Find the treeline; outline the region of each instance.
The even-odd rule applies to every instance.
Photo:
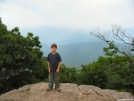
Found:
[[[125,56],[117,56],[113,57],[99,57],[97,61],[90,64],[84,65],[82,65],[82,69],[81,70],[77,70],[74,68],[67,68],[63,63],[61,66],[61,82],[66,82],[66,83],[70,82],[71,83],[75,83],[79,85],[83,84],[86,85],[94,85],[100,87],[104,89],[111,89],[119,91],[126,91],[131,93],[134,94],[134,67],[131,63],[131,59]]]
[[[43,56],[43,52],[41,51],[41,47],[42,47],[38,36],[34,36],[32,33],[28,33],[26,37],[22,36],[20,32],[18,27],[13,28],[15,29],[9,30],[7,29],[6,25],[4,25],[0,18],[0,94],[7,92],[13,89],[16,89],[25,85],[30,84],[41,82],[47,82],[48,80],[48,73],[47,66],[46,57]],[[61,80],[60,78],[61,83],[75,83],[79,85],[83,84],[88,85],[94,85],[102,88],[113,89],[120,91],[127,91],[134,94],[134,67],[133,62],[131,57],[124,55],[126,56],[118,56],[116,55],[117,51],[111,51],[110,53],[109,49],[117,49],[112,42],[108,48],[104,48],[104,52],[110,56],[103,57],[99,57],[97,61],[86,65],[82,65],[82,66],[81,70],[76,70],[76,68],[70,68],[66,67],[63,63],[61,66],[60,73]]]

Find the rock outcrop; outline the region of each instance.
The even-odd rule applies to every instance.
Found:
[[[125,92],[117,92],[113,90],[109,90],[105,89],[106,90],[101,89],[98,87],[90,85],[81,85],[79,86],[75,84],[66,83],[62,83],[61,86],[61,92],[58,92],[54,89],[53,89],[50,91],[46,91],[47,87],[48,87],[48,83],[39,83],[35,84],[27,85],[18,89],[15,89],[6,93],[1,95],[0,97],[0,101],[134,101],[134,96],[129,93]]]

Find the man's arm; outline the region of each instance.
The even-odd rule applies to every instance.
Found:
[[[57,72],[61,71],[60,70],[60,62],[58,62],[58,67],[56,71]]]
[[[50,62],[48,62],[48,71],[50,74]]]

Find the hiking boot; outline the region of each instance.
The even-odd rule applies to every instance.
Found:
[[[62,91],[58,88],[55,88],[58,92]]]
[[[48,88],[45,90],[49,91],[53,88]]]

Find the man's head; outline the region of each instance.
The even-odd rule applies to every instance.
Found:
[[[56,44],[52,44],[51,47],[52,52],[56,52],[57,46]]]

